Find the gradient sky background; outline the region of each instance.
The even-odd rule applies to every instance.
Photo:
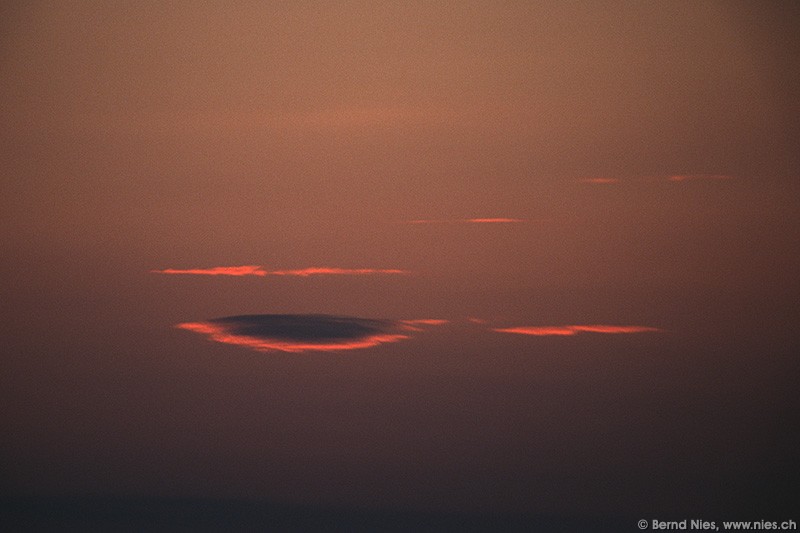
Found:
[[[800,97],[800,10],[795,2],[81,2],[5,2],[0,9],[0,158],[0,273],[3,349],[0,383],[0,486],[6,496],[216,498],[360,509],[719,519],[745,508],[758,520],[798,504],[800,229]],[[398,342],[350,352],[266,353],[214,342],[174,326],[228,315],[319,314],[393,320],[444,319]],[[409,271],[403,275],[225,276],[162,275],[150,271],[245,265],[276,271],[321,267]],[[647,326],[660,332],[543,337],[499,332],[493,329],[587,324]],[[518,218],[509,223],[468,223],[469,218]]]

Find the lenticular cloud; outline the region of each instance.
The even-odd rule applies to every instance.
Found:
[[[406,339],[422,325],[433,325],[443,321],[425,320],[400,321],[324,315],[287,315],[266,314],[262,315],[242,315],[213,319],[201,322],[178,323],[177,328],[205,335],[212,341],[236,345],[262,352],[277,352],[299,353],[309,351],[335,351],[367,348]]]

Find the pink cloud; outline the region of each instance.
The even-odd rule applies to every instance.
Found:
[[[491,330],[497,332],[539,336],[572,336],[582,332],[598,333],[605,334],[626,334],[648,332],[656,332],[661,330],[657,328],[642,326],[589,325],[567,325],[563,326],[551,326],[531,327],[527,326],[506,328],[496,328]]]
[[[259,266],[249,265],[247,266],[217,267],[202,269],[175,269],[151,270],[152,273],[179,275],[206,275],[217,276],[221,275],[228,276],[257,276],[262,277],[269,274]]]
[[[507,333],[512,333],[528,335],[543,336],[569,336],[577,334],[575,330],[568,326],[561,327],[553,326],[547,326],[545,327],[522,327],[500,328],[491,329],[493,331]]]
[[[409,274],[409,271],[397,269],[350,269],[323,267],[311,267],[309,268],[290,270],[284,270],[268,271],[266,275],[285,276],[291,276],[306,277],[316,275],[362,275],[385,274],[396,275]]]
[[[639,179],[664,180],[675,182],[710,180],[729,180],[734,178],[732,176],[723,174],[677,174],[679,175],[661,176],[657,177],[641,178]],[[614,184],[622,182],[619,178],[602,177],[594,177],[577,180],[581,183],[585,183],[595,185]]]
[[[422,219],[405,221],[408,224],[459,224],[499,224],[522,223],[527,222],[527,219],[510,218],[499,217],[495,218],[480,218],[458,219]]]
[[[419,331],[422,329],[417,326],[436,326],[446,324],[450,322],[448,320],[440,319],[409,319],[407,320],[399,320],[398,323],[405,329],[412,331]]]
[[[732,176],[720,174],[689,174],[687,175],[673,175],[668,177],[667,180],[675,182],[679,182],[693,180],[727,180],[732,179]]]
[[[268,271],[259,266],[244,266],[218,267],[203,269],[175,269],[151,270],[152,273],[180,275],[216,275],[239,276],[286,276],[305,277],[317,275],[364,275],[387,274],[391,275],[404,274],[409,274],[407,270],[393,269],[350,269],[326,267],[312,267],[301,269]]]
[[[510,223],[521,223],[526,221],[522,219],[510,218],[471,218],[464,221],[468,223],[490,224],[494,224],[501,223],[499,224]]]
[[[662,331],[657,328],[642,326],[627,326],[605,325],[574,325],[570,327],[574,330],[580,332],[588,332],[610,334],[639,333],[644,332],[653,332]]]

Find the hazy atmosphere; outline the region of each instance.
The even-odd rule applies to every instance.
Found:
[[[681,1],[664,2],[356,2],[71,2],[5,2],[0,9],[0,312],[0,496],[9,528],[171,529],[528,530],[636,531],[636,520],[800,520],[800,394],[800,277],[800,30],[800,9],[795,2]]]

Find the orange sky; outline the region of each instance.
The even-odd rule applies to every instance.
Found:
[[[657,2],[445,1],[85,2],[3,2],[0,9],[0,293],[3,353],[0,357],[0,495],[199,498],[362,510],[593,517],[708,517],[747,508],[766,520],[797,495],[798,332],[800,291],[799,22],[797,2],[693,1]],[[246,334],[217,317],[289,317],[277,336],[268,328]],[[374,320],[393,328],[364,331]]]

